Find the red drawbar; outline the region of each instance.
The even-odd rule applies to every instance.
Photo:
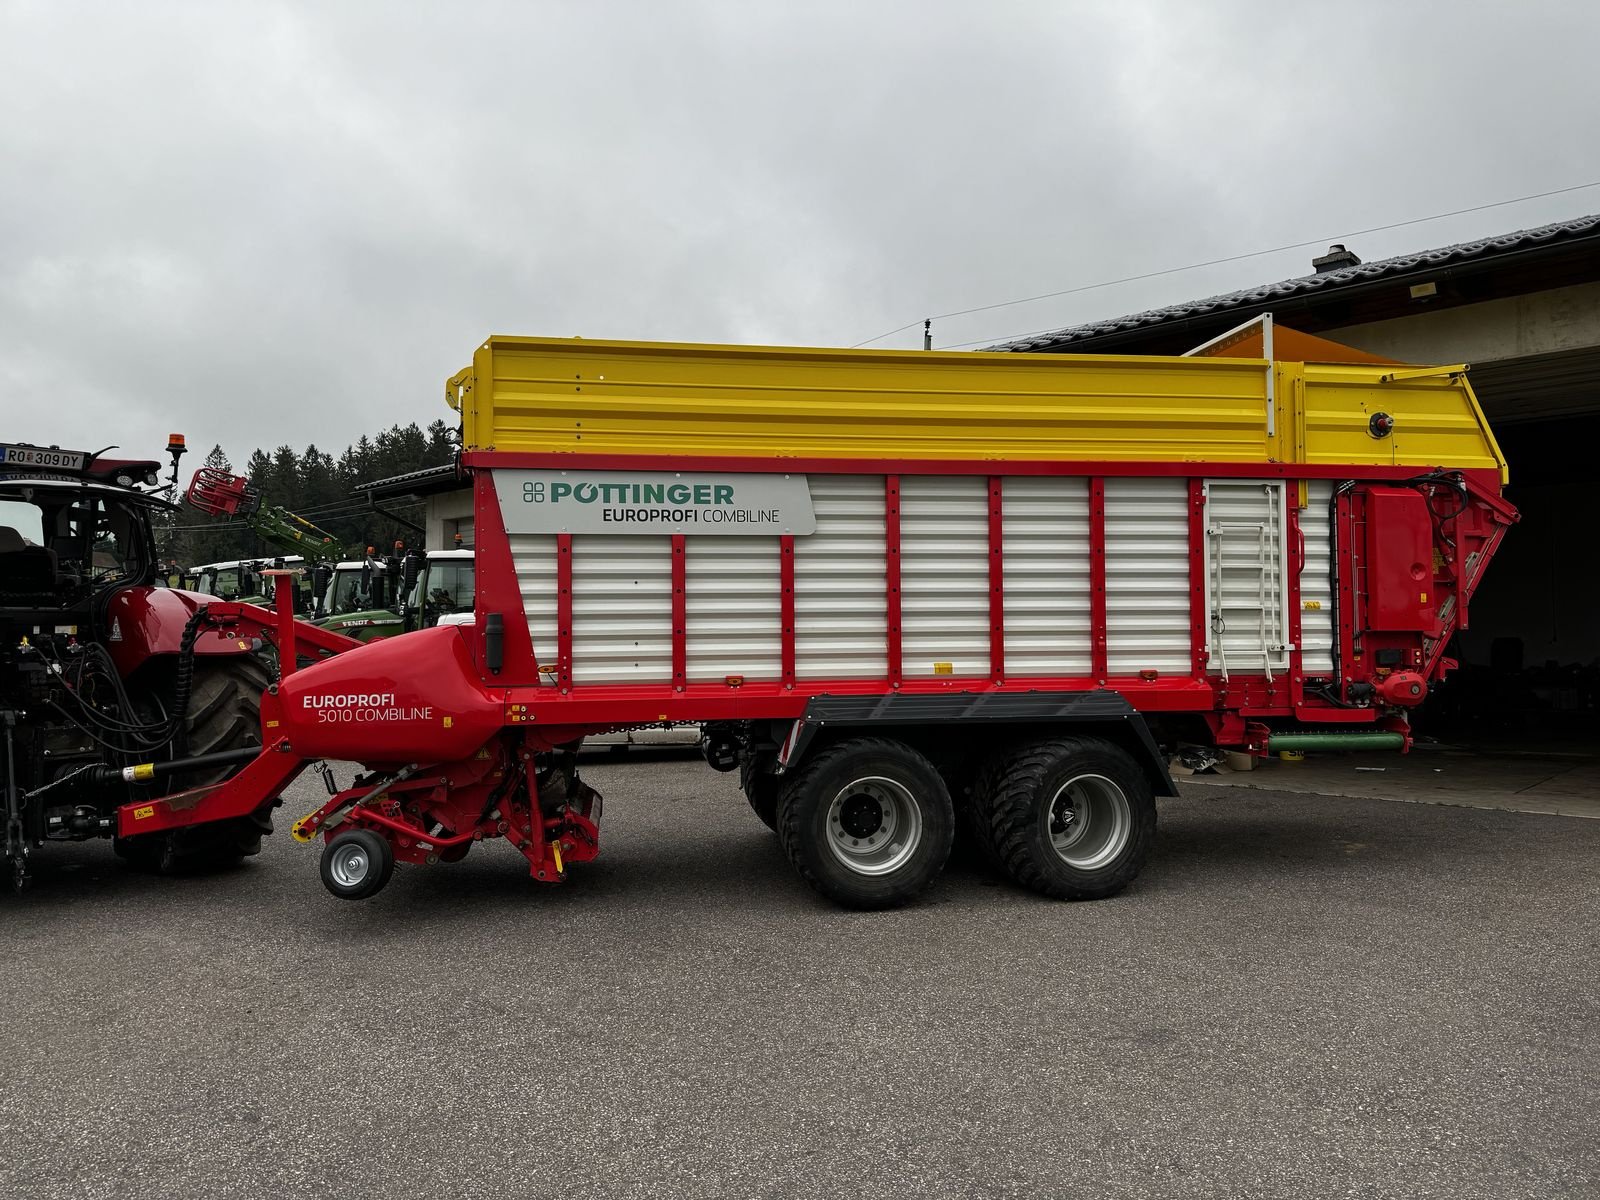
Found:
[[[672,661],[673,685],[681,691],[687,682],[687,621],[686,588],[686,535],[678,534],[671,537],[672,563]]]
[[[557,598],[558,682],[563,689],[572,685],[573,661],[572,652],[573,586],[572,534],[557,534]]]
[[[997,682],[1003,681],[1005,674],[1003,525],[1003,477],[995,476],[989,479],[989,514],[988,519],[989,553],[990,678]]]
[[[1208,658],[1205,565],[1205,546],[1206,538],[1205,515],[1206,500],[1205,485],[1203,479],[1191,479],[1188,486],[1189,508],[1190,616],[1190,631],[1192,670],[1197,677],[1204,675]]]
[[[793,535],[782,535],[780,539],[780,576],[781,598],[781,664],[782,680],[786,687],[795,683],[796,667],[795,569],[795,540]]]
[[[886,596],[887,636],[887,671],[889,684],[898,688],[903,678],[901,590],[901,559],[900,481],[898,475],[887,475],[885,479]]]
[[[1091,632],[1092,638],[1092,676],[1102,684],[1106,681],[1108,671],[1107,665],[1106,526],[1105,497],[1105,479],[1098,477],[1089,479],[1089,523]]]

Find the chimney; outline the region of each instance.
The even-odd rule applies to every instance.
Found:
[[[1359,265],[1362,260],[1342,244],[1331,244],[1326,255],[1314,258],[1312,264],[1317,275],[1349,266]]]

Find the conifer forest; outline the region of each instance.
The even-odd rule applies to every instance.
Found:
[[[423,429],[415,423],[396,425],[372,437],[364,435],[337,455],[312,444],[299,451],[288,445],[250,451],[242,462],[234,460],[225,446],[214,444],[201,463],[185,462],[179,477],[184,485],[199,465],[219,467],[247,477],[262,494],[262,506],[279,506],[329,532],[347,547],[374,546],[381,555],[398,540],[420,548],[422,534],[372,508],[366,498],[351,491],[358,485],[452,462],[457,448],[451,430],[441,419]],[[262,541],[242,520],[222,521],[185,504],[157,529],[161,558],[187,566],[225,560],[282,555],[283,550]],[[421,525],[423,504],[415,500],[381,501],[381,509]]]

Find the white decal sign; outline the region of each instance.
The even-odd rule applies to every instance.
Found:
[[[507,531],[512,534],[563,533],[758,535],[808,535],[815,531],[815,518],[805,475],[668,472],[561,471],[498,469],[493,475]]]

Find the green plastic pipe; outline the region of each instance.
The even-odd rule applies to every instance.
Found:
[[[1403,734],[1390,731],[1353,731],[1349,732],[1329,732],[1272,734],[1268,741],[1268,752],[1273,753],[1283,752],[1366,750],[1402,750],[1406,742]]]

